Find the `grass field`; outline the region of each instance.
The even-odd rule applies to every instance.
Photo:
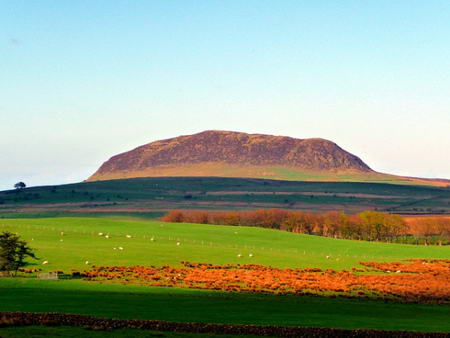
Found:
[[[86,269],[86,260],[96,265],[180,265],[180,261],[205,262],[217,264],[240,263],[251,263],[281,267],[314,267],[340,269],[349,269],[358,265],[359,261],[392,261],[410,258],[448,258],[450,251],[449,247],[429,246],[419,246],[333,239],[324,237],[296,234],[276,230],[246,227],[204,225],[121,219],[88,218],[51,218],[47,219],[0,219],[0,231],[6,230],[18,233],[35,248],[41,262],[47,260],[50,264],[38,266],[45,270]],[[98,235],[99,233],[108,234],[110,238]],[[247,257],[252,252],[253,257]],[[243,254],[239,259],[238,254]]]
[[[214,291],[107,284],[77,281],[42,281],[24,278],[15,280],[7,279],[0,279],[0,311],[64,312],[114,318],[139,319],[155,319],[180,322],[191,322],[241,324],[330,327],[351,329],[364,328],[395,330],[440,331],[450,331],[450,323],[448,319],[450,312],[450,306],[389,303],[338,298],[284,296],[280,295],[242,293],[229,293]]]
[[[282,267],[315,267],[339,269],[348,269],[355,266],[361,261],[394,261],[409,258],[449,258],[450,248],[436,246],[430,247],[342,240],[297,234],[258,228],[170,223],[119,218],[114,219],[98,218],[43,218],[37,219],[0,219],[0,231],[17,232],[35,248],[39,259],[36,265],[46,271],[54,270],[87,269],[86,260],[97,265],[179,265],[180,261],[203,262],[220,264],[237,263],[252,263]],[[0,278],[0,311],[66,312],[109,317],[244,324],[317,326],[324,327],[389,329],[395,330],[450,331],[450,306],[390,303],[355,299],[240,293],[113,284],[73,280],[48,281],[27,277],[17,278]],[[41,265],[43,260],[49,261],[48,265]]]
[[[180,208],[221,209],[225,210],[236,209],[277,208],[312,211],[342,210],[348,212],[358,212],[363,210],[374,209],[403,213],[450,213],[450,189],[426,186],[385,184],[379,183],[278,181],[274,180],[201,177],[174,177],[170,178],[144,178],[89,182],[56,186],[26,188],[22,191],[0,191],[0,217],[18,217],[28,212],[35,217],[70,215],[85,215],[94,213],[114,215],[120,214],[125,216],[154,217],[151,212]]]

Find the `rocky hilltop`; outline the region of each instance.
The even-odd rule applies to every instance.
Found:
[[[331,141],[319,138],[309,139],[298,139],[290,137],[223,131],[205,131],[197,134],[177,137],[150,143],[124,153],[114,156],[104,163],[88,180],[100,180],[120,178],[162,176],[213,176],[285,178],[281,176],[307,175],[344,174],[370,174],[375,172],[359,158],[347,152]]]

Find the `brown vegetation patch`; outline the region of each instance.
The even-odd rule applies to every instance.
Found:
[[[358,214],[348,215],[338,212],[315,213],[275,209],[260,209],[251,211],[238,211],[218,212],[173,210],[163,217],[163,221],[207,224],[253,226],[283,230],[291,232],[317,235],[338,238],[390,242],[394,240],[399,241],[410,241],[411,237],[426,244],[448,244],[450,236],[450,219],[442,218],[422,218],[412,221],[406,222],[401,216],[373,211],[365,211]]]
[[[210,264],[181,262],[185,266],[178,268],[169,266],[157,267],[136,266],[132,267],[119,266],[103,267],[93,267],[91,271],[86,271],[81,274],[89,280],[98,281],[106,280],[113,281],[119,281],[125,284],[141,284],[153,286],[192,288],[241,292],[294,294],[301,295],[305,294],[379,298],[405,302],[438,303],[450,303],[450,260],[424,259],[411,259],[409,263],[399,262],[387,263],[365,262],[361,263],[366,269],[358,269],[337,271],[330,269],[324,270],[317,268],[294,269],[290,268],[277,268],[251,264],[247,265],[216,265]]]

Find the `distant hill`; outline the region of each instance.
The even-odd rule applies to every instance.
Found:
[[[450,181],[426,180],[388,175],[375,172],[358,157],[344,150],[334,143],[321,138],[305,139],[298,139],[290,137],[223,131],[205,131],[200,133],[153,142],[124,153],[114,156],[104,163],[87,181],[143,177],[159,177],[180,176],[264,178],[271,179],[315,181],[356,181],[445,185],[450,184]]]
[[[404,185],[360,182],[313,182],[246,178],[200,177],[151,177],[87,182],[54,186],[31,187],[20,190],[0,191],[0,226],[2,217],[30,217],[120,215],[125,216],[152,217],[160,216],[168,210],[179,209],[234,210],[248,210],[277,208],[310,212],[344,211],[348,213],[356,213],[365,210],[374,210],[404,214],[420,215],[439,214],[450,215],[450,188],[414,185]]]

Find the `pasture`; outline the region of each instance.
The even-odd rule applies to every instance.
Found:
[[[34,248],[39,259],[34,266],[46,271],[61,270],[65,271],[90,269],[91,265],[158,266],[168,265],[179,266],[181,261],[202,262],[217,264],[258,264],[279,267],[315,267],[341,270],[359,266],[360,261],[390,262],[410,258],[449,258],[450,248],[435,246],[431,247],[343,240],[290,233],[260,228],[171,223],[121,218],[64,218],[17,219],[0,219],[0,231],[18,232]],[[109,317],[148,319],[189,322],[210,322],[215,323],[306,326],[433,331],[449,332],[450,305],[411,304],[340,298],[244,293],[117,284],[108,282],[91,282],[80,279],[52,281],[38,280],[29,275],[18,278],[0,278],[0,311],[64,312]],[[44,260],[48,261],[48,265],[41,265]]]
[[[317,267],[325,269],[350,269],[357,266],[362,261],[394,261],[411,258],[449,258],[450,248],[435,246],[419,246],[344,240],[284,232],[276,230],[248,227],[189,224],[123,219],[91,218],[51,218],[47,219],[0,219],[0,231],[9,231],[18,233],[35,248],[40,260],[37,265],[45,271],[79,269],[87,269],[86,261],[98,266],[119,265],[152,265],[159,266],[166,265],[179,266],[181,261],[202,262],[217,264],[258,264],[279,267]],[[48,261],[49,265],[40,265],[44,261]]]
[[[55,217],[67,215],[78,216],[88,216],[89,214],[135,216],[142,218],[152,218],[167,210],[179,208],[184,209],[233,210],[264,208],[278,208],[309,211],[320,211],[340,210],[350,213],[355,213],[365,210],[374,210],[413,214],[450,213],[450,189],[439,187],[374,183],[336,182],[305,182],[231,178],[171,177],[167,178],[142,178],[87,182],[55,186],[48,186],[27,188],[21,191],[0,191],[0,217]]]
[[[450,307],[441,305],[407,304],[339,298],[242,293],[234,293],[215,291],[123,285],[77,281],[44,281],[25,278],[17,280],[0,279],[0,311],[60,312],[82,314],[111,318],[140,319],[153,319],[182,322],[271,325],[328,327],[349,329],[364,328],[395,330],[437,331],[446,332],[450,331],[449,315]]]

